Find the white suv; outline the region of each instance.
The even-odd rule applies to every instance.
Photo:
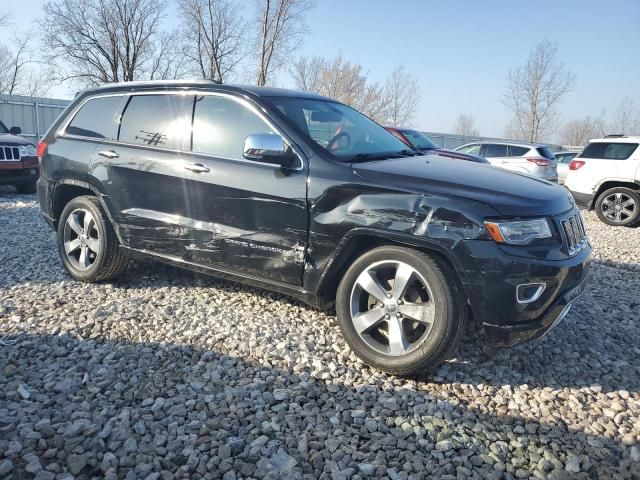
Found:
[[[558,182],[557,161],[552,151],[545,144],[510,141],[481,141],[464,145],[455,149],[455,151],[484,157],[493,165],[500,168],[532,175],[556,183]]]
[[[629,137],[618,135],[612,135],[604,138],[591,140],[585,149],[570,163],[569,172],[565,184],[575,198],[577,204],[588,209],[595,209],[598,216],[605,223],[616,226],[630,226],[640,221],[640,147],[640,137]]]

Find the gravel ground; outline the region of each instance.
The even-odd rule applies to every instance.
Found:
[[[562,324],[542,340],[486,357],[475,342],[467,341],[455,359],[441,367],[433,378],[418,380],[395,378],[367,368],[348,350],[331,316],[279,295],[149,263],[133,264],[118,284],[87,285],[68,279],[57,256],[53,231],[41,220],[35,196],[19,196],[7,188],[0,190],[0,478],[222,478],[226,480],[244,478],[416,479],[421,478],[640,478],[640,229],[609,228],[587,213],[588,229],[595,248],[591,285]]]

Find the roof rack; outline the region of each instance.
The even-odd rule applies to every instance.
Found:
[[[626,136],[623,134],[609,134],[604,137],[606,138],[623,138]]]

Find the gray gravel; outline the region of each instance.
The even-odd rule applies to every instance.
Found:
[[[562,324],[542,340],[486,358],[474,341],[466,342],[457,358],[441,367],[433,378],[412,381],[382,374],[363,365],[348,349],[331,317],[288,298],[151,263],[134,263],[118,284],[87,285],[68,279],[57,256],[54,234],[40,217],[36,199],[0,188],[0,478],[222,478],[226,480],[245,478],[416,479],[428,476],[443,478],[640,478],[640,229],[609,228],[587,213],[588,230],[595,248],[591,285]]]

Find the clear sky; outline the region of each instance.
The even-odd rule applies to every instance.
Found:
[[[472,113],[482,135],[501,135],[510,115],[500,101],[505,89],[507,72],[525,62],[528,52],[544,38],[557,44],[560,58],[577,77],[575,88],[565,99],[560,108],[561,118],[565,120],[599,114],[605,109],[608,120],[624,96],[629,96],[640,106],[640,0],[538,0],[534,2],[507,0],[410,0],[317,0],[317,7],[306,17],[310,31],[297,55],[332,57],[340,53],[347,59],[361,63],[369,73],[370,78],[382,82],[395,65],[403,64],[418,78],[422,94],[420,109],[414,122],[415,126],[428,131],[450,131],[458,113]],[[23,0],[10,3],[14,27],[28,24],[31,19],[40,15],[43,0]],[[291,86],[289,76],[285,73],[279,76],[280,86]],[[67,93],[63,86],[54,91],[59,97]],[[253,1],[243,0],[248,15]],[[175,23],[175,15],[168,15],[167,24]]]

